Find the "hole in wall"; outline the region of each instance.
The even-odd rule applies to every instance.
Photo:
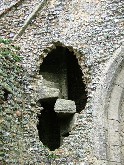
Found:
[[[5,88],[4,91],[4,101],[7,101],[8,99],[8,95],[10,94]]]
[[[55,114],[54,107],[55,101],[47,102],[48,101],[44,102],[46,101],[42,102],[40,99],[39,103],[40,102],[44,108],[41,113],[42,114],[38,116],[39,120],[39,122],[37,126],[38,130],[39,137],[43,144],[49,148],[49,149],[53,151],[54,150],[57,148],[59,148],[60,144],[60,123],[56,113]]]
[[[43,79],[43,85],[47,87],[48,88],[52,88],[59,89],[60,93],[58,97],[59,98],[67,100],[71,100],[75,102],[76,106],[76,112],[79,113],[84,109],[87,101],[87,93],[85,89],[86,87],[82,79],[83,75],[77,59],[73,52],[69,51],[69,49],[65,47],[59,46],[57,46],[56,49],[52,50],[43,61],[42,65],[41,63],[39,74],[42,75]],[[44,109],[41,111],[41,115],[38,116],[39,122],[37,126],[39,135],[39,139],[43,142],[43,144],[53,151],[61,146],[63,142],[63,138],[69,136],[69,131],[70,133],[73,122],[74,114],[75,113],[71,114],[66,113],[62,114],[56,113],[54,110],[55,103],[57,99],[58,98],[52,97],[48,98],[44,98],[40,100],[39,100],[41,105]]]

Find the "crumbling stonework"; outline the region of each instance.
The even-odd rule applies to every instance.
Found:
[[[124,58],[122,41],[123,37],[123,0],[80,0],[82,1],[75,0],[67,1],[53,0],[47,2],[43,9],[38,11],[38,13],[28,25],[24,32],[13,41],[20,46],[20,54],[23,58],[22,65],[27,70],[30,82],[31,83],[25,86],[27,91],[28,97],[31,97],[30,102],[25,104],[26,113],[24,115],[24,121],[22,124],[26,128],[24,133],[17,136],[22,139],[23,145],[21,148],[22,160],[22,164],[58,164],[83,164],[88,165],[92,164],[97,165],[123,165],[124,160],[123,159],[124,155],[123,148],[124,143],[123,128],[123,113],[124,109],[123,102],[123,97],[124,93],[123,86],[124,82],[123,78],[124,62]],[[42,107],[37,103],[41,96],[37,89],[38,84],[42,83],[42,74],[40,74],[40,67],[45,59],[51,51],[57,49],[58,46],[64,47],[74,54],[82,71],[82,81],[85,84],[87,93],[87,101],[86,106],[82,106],[82,110],[77,113],[71,130],[68,137],[64,137],[62,146],[52,152],[47,148],[43,146],[42,142],[39,139],[37,127],[37,116],[42,111]],[[0,37],[13,39],[15,36],[23,26],[26,20],[34,10],[35,6],[43,1],[28,1],[24,0],[24,1],[1,16],[0,25]],[[7,164],[14,164],[13,160],[17,162],[19,157],[14,158],[10,151],[10,154],[3,156]],[[57,93],[53,92],[57,97],[59,94],[58,88]],[[13,145],[11,142],[11,137],[9,144]],[[48,93],[52,95],[52,91]]]

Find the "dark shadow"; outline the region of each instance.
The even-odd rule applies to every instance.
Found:
[[[78,63],[78,61],[74,55],[73,56],[73,52],[71,52],[67,49],[66,48],[67,60],[67,70],[68,86],[68,99],[71,100],[75,101],[76,105],[76,110],[78,113],[84,109],[87,102],[87,94],[86,89],[85,91],[86,86],[83,82],[83,75],[80,67]]]
[[[52,50],[43,61],[42,65],[41,63],[39,74],[41,74],[46,82],[45,82],[49,88],[50,87],[59,89],[61,94],[60,97],[61,98],[75,101],[77,114],[78,113],[80,113],[85,107],[87,100],[87,93],[85,89],[86,87],[82,80],[83,76],[82,72],[75,55],[74,56],[74,52],[69,51],[69,49],[61,46],[57,46],[56,49]],[[61,137],[65,137],[69,136],[69,125],[72,119],[73,119],[73,115],[69,116],[65,114],[66,117],[56,114],[54,110],[54,105],[56,100],[50,98],[50,99],[40,101],[41,105],[44,109],[38,117],[39,119],[39,123],[37,127],[38,128],[39,136],[40,139],[43,143],[45,145],[51,150],[56,150],[54,149],[59,148],[62,143]],[[64,128],[66,128],[65,132],[63,134],[60,132],[63,132]]]
[[[55,151],[55,149],[60,147],[60,126],[58,118],[54,110],[53,111],[53,106],[54,106],[53,102],[49,103],[50,102],[46,102],[41,103],[44,108],[45,109],[41,111],[41,115],[38,116],[39,122],[37,126],[40,140],[41,140],[43,144],[49,148],[49,149],[53,151],[54,149]]]
[[[11,93],[9,92],[8,92],[5,88],[4,91],[4,101],[7,101],[8,99],[8,95]]]

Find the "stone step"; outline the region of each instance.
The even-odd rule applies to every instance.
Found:
[[[61,99],[57,99],[57,100],[54,107],[54,111],[57,113],[61,113],[72,114],[76,113],[76,106],[74,101],[70,100]]]

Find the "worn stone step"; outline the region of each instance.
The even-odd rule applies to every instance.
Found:
[[[70,100],[61,99],[57,99],[57,100],[54,107],[54,111],[57,113],[64,113],[71,114],[76,113],[76,106],[74,101]]]

